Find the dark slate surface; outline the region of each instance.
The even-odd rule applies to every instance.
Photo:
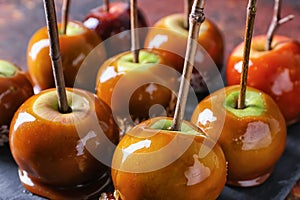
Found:
[[[261,186],[250,188],[243,188],[225,187],[219,199],[220,200],[256,200],[260,199],[265,200],[269,199],[278,200],[285,199],[293,186],[300,177],[300,123],[291,126],[288,130],[288,137],[286,149],[281,159],[277,164],[271,177]],[[22,199],[39,200],[43,198],[31,194],[24,189],[19,180],[17,172],[17,167],[10,153],[9,146],[5,145],[4,147],[0,147],[0,199],[7,200],[24,200]]]

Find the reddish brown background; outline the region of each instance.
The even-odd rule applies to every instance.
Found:
[[[42,0],[0,0],[0,58],[12,61],[24,69],[26,69],[26,46],[32,34],[39,28],[45,25],[45,20],[43,10]],[[207,17],[215,22],[223,33],[226,46],[226,58],[233,47],[243,40],[247,1],[237,0],[217,0],[212,1],[207,1],[205,12]],[[154,24],[157,20],[166,15],[183,11],[184,6],[183,1],[177,0],[140,0],[138,3],[140,8],[144,11],[150,26]],[[295,14],[295,19],[282,26],[277,32],[289,36],[300,41],[300,0],[283,0],[282,15]],[[272,16],[273,0],[257,0],[257,13],[256,17],[254,35],[267,33],[266,32]],[[94,7],[102,4],[102,0],[71,0],[71,18],[77,20],[81,21],[88,11]],[[57,5],[58,19],[60,15],[60,8],[62,0],[56,0]]]

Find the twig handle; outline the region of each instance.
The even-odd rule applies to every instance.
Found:
[[[275,0],[274,6],[273,17],[267,33],[266,49],[267,51],[271,50],[272,46],[272,43],[274,35],[279,26],[293,19],[294,17],[294,15],[289,15],[283,18],[281,18],[281,10],[282,0]]]
[[[246,90],[247,84],[248,68],[249,62],[250,50],[253,32],[256,13],[256,0],[249,0],[247,14],[246,26],[244,44],[245,44],[244,48],[243,57],[243,64],[241,77],[240,84],[240,91],[238,101],[238,109],[243,109],[245,106]]]
[[[176,104],[174,117],[171,129],[175,131],[181,130],[181,127],[184,115],[188,94],[193,67],[196,53],[198,44],[197,40],[198,38],[201,24],[204,22],[205,18],[204,12],[205,0],[195,0],[192,9],[191,13],[189,17],[190,21],[190,26],[188,39],[187,43],[187,47],[184,64],[183,72],[180,84],[177,103]]]
[[[133,61],[136,63],[140,62],[139,61],[139,40],[137,28],[138,19],[137,10],[137,1],[135,0],[130,0],[130,10],[131,28],[131,50],[133,54]]]
[[[188,31],[189,29],[189,16],[191,12],[191,9],[193,4],[193,0],[184,0],[184,19],[185,17],[184,22],[184,26]]]
[[[68,19],[69,13],[69,9],[70,1],[72,0],[64,0],[63,3],[62,10],[61,25],[61,30],[62,34],[66,34],[67,28]]]
[[[108,0],[104,0],[104,10],[107,12],[109,12],[110,8],[110,1]]]
[[[69,108],[66,94],[64,78],[63,73],[62,62],[60,53],[58,32],[56,14],[54,0],[44,0],[44,7],[45,11],[48,34],[50,42],[50,55],[55,83],[56,88],[58,97],[58,101],[59,111],[62,113],[66,113],[70,112],[70,108]]]

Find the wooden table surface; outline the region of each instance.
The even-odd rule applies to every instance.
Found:
[[[27,44],[31,36],[36,30],[45,25],[45,19],[43,9],[42,1],[32,0],[0,0],[0,59],[8,60],[15,63],[25,70],[27,69],[26,62],[26,50]],[[206,16],[217,24],[223,34],[225,42],[225,61],[233,47],[243,41],[247,1],[235,0],[220,0],[216,1],[207,1],[205,10]],[[147,0],[138,1],[139,6],[144,12],[150,26],[154,24],[159,19],[164,16],[174,13],[183,12],[183,1],[173,0],[163,0],[159,1]],[[295,15],[295,19],[282,26],[276,33],[288,36],[300,41],[300,0],[283,0],[282,13],[282,17],[291,14]],[[265,34],[272,17],[274,0],[261,0],[257,2],[257,11],[254,31],[254,35]],[[70,17],[73,19],[82,21],[87,12],[98,5],[102,4],[102,0],[72,0]],[[294,186],[293,194],[290,194],[289,199],[295,199],[300,198],[299,183],[298,181],[298,187]],[[58,17],[61,17],[59,12],[62,0],[56,0],[57,5]]]

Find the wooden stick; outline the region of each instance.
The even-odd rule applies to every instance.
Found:
[[[109,12],[110,7],[110,3],[109,0],[104,0],[104,8],[106,12]]]
[[[193,0],[185,0],[184,3],[184,17],[185,17],[184,22],[184,26],[188,31],[189,29],[189,14],[190,14],[193,3]]]
[[[245,108],[246,89],[247,85],[248,68],[249,62],[250,50],[254,25],[255,18],[256,12],[256,0],[249,0],[247,14],[246,26],[244,43],[244,47],[243,58],[244,58],[243,62],[241,78],[240,83],[240,91],[238,101],[238,109],[242,109]]]
[[[190,26],[185,58],[183,72],[180,84],[177,103],[176,104],[174,117],[171,129],[175,131],[181,130],[181,127],[184,115],[187,99],[190,83],[194,62],[195,57],[198,44],[197,40],[199,33],[201,25],[205,19],[204,10],[206,0],[195,0],[192,9],[189,19],[190,19]]]
[[[68,19],[69,13],[69,9],[70,1],[72,0],[64,0],[63,3],[62,10],[61,25],[61,32],[62,34],[66,34],[67,28]]]
[[[56,15],[54,0],[44,0],[44,6],[46,18],[48,33],[49,38],[50,42],[50,57],[51,57],[53,73],[58,97],[58,101],[59,111],[62,113],[66,113],[71,112],[70,108],[69,108],[65,89],[65,85],[61,58],[59,44],[59,40]]]
[[[133,62],[138,63],[139,61],[139,43],[138,32],[136,28],[137,28],[138,17],[137,12],[137,5],[136,0],[130,0],[130,10],[131,28],[131,50],[133,54]]]
[[[272,43],[274,35],[276,31],[279,27],[281,25],[293,19],[294,17],[294,15],[289,15],[283,18],[281,18],[281,10],[282,0],[275,0],[273,13],[273,17],[267,33],[266,49],[267,51],[271,50],[272,46]]]

